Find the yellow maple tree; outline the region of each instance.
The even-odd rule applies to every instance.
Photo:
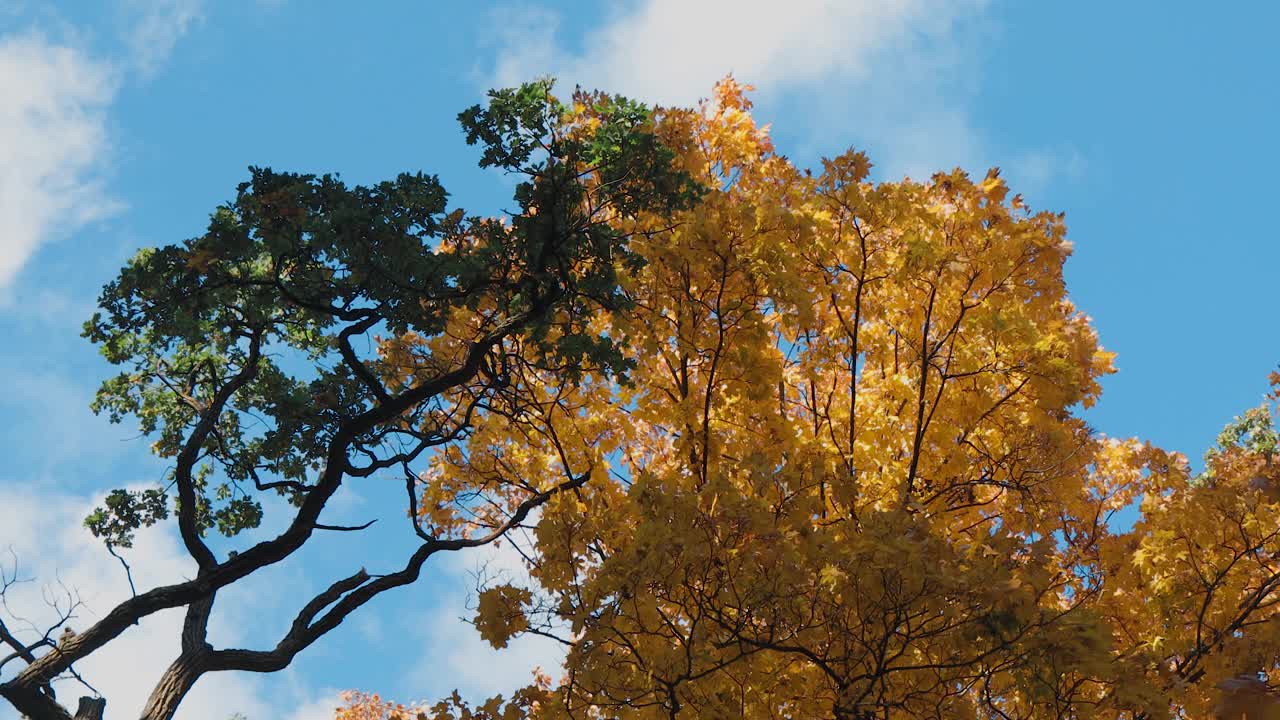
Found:
[[[557,633],[569,646],[561,674],[473,708],[457,697],[414,709],[355,694],[338,716],[343,720],[405,718],[1248,718],[1277,717],[1271,686],[1280,681],[1280,474],[1270,405],[1250,412],[1225,430],[1197,476],[1182,457],[1134,440],[1105,439],[1080,419],[1113,366],[1086,317],[1069,302],[1061,270],[1071,251],[1062,214],[1031,211],[994,170],[977,180],[956,169],[921,181],[871,183],[867,156],[850,151],[805,172],[774,151],[767,129],[753,121],[746,87],[726,79],[700,107],[656,110],[653,128],[706,191],[700,203],[673,216],[617,217],[641,262],[618,269],[628,304],[593,320],[593,332],[620,342],[630,367],[626,383],[601,372],[567,379],[559,368],[500,353],[493,362],[521,392],[493,398],[464,445],[443,450],[419,481],[421,519],[434,535],[460,536],[503,525],[529,498],[556,489],[531,524],[527,586],[496,585],[482,593],[475,624],[496,648],[521,632]],[[428,355],[413,336],[385,340],[382,356],[398,382],[413,383],[416,357],[445,357],[457,333],[434,338]],[[591,103],[577,103],[567,126],[592,128]],[[1133,525],[1115,516],[1138,505]]]

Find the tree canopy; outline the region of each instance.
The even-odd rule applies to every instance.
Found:
[[[649,111],[635,102],[583,94],[574,116],[540,82],[491,93],[488,102],[459,115],[468,142],[483,147],[481,165],[515,173],[517,213],[508,221],[484,219],[447,206],[447,194],[435,176],[407,174],[372,187],[349,187],[337,178],[253,169],[232,202],[214,211],[204,235],[137,254],[105,289],[85,334],[121,372],[103,383],[92,407],[116,422],[134,418],[170,467],[165,482],[151,489],[114,489],[84,523],[114,553],[129,548],[138,529],[172,517],[198,573],[134,595],[79,632],[30,636],[0,622],[1,664],[20,668],[0,684],[0,696],[31,720],[71,718],[51,684],[141,620],[163,609],[185,608],[180,654],[158,680],[142,718],[168,720],[199,677],[217,671],[275,672],[379,593],[413,582],[430,556],[492,542],[553,496],[587,480],[574,475],[553,483],[524,482],[507,489],[510,513],[465,536],[419,521],[416,463],[436,449],[461,442],[484,414],[513,412],[537,400],[511,378],[529,367],[566,377],[623,378],[629,365],[612,340],[592,328],[600,314],[625,303],[616,275],[639,262],[617,220],[645,212],[665,214],[696,200],[697,187],[671,164],[672,154],[652,133]],[[405,484],[411,528],[421,542],[411,556],[386,571],[360,569],[310,598],[299,597],[297,615],[284,636],[259,648],[214,648],[206,635],[218,591],[292,555],[316,533],[360,530],[323,523],[322,512],[343,483],[389,474]],[[211,530],[232,538],[262,522],[265,507],[289,515],[279,535],[218,557],[205,539]],[[412,373],[402,374],[400,357],[365,350],[377,335],[418,339]],[[388,558],[369,558],[369,566],[386,566]]]
[[[79,633],[23,639],[0,621],[0,639],[19,668],[0,683],[0,696],[33,720],[72,717],[51,683],[152,613],[184,608],[180,654],[156,684],[143,720],[169,720],[190,688],[208,672],[279,670],[380,593],[414,582],[433,555],[501,542],[517,543],[529,576],[482,589],[473,624],[495,648],[527,632],[559,637],[568,649],[563,666],[499,697],[412,707],[354,693],[339,719],[797,718],[1116,719],[1280,717],[1272,689],[1280,683],[1280,482],[1273,403],[1246,412],[1216,439],[1199,473],[1178,453],[1097,433],[1082,418],[1113,365],[1087,318],[1069,302],[1062,271],[1071,251],[1063,215],[1030,209],[994,170],[978,180],[957,169],[921,181],[871,182],[869,158],[851,150],[808,172],[779,154],[751,114],[746,87],[726,79],[699,108],[652,108],[607,94],[578,92],[562,104],[545,81],[499,91],[459,116],[468,142],[482,146],[481,163],[519,176],[511,216],[494,220],[451,208],[436,177],[412,173],[372,187],[349,187],[337,178],[256,169],[200,237],[139,253],[107,287],[85,334],[121,372],[102,385],[94,410],[139,423],[171,470],[158,487],[115,489],[85,523],[113,552],[127,552],[139,528],[172,520],[198,574],[133,595]],[[323,521],[325,507],[345,482],[402,483],[408,530],[419,544],[408,558],[380,558],[299,602],[289,630],[255,648],[213,648],[206,631],[218,591],[292,555],[318,532],[359,532]],[[282,533],[220,557],[207,539],[259,527],[268,512],[286,516]],[[76,717],[103,711],[90,700]]]
[[[592,332],[615,341],[629,370],[626,382],[595,373],[568,384],[556,369],[514,365],[510,380],[529,404],[479,417],[467,439],[434,455],[420,485],[422,521],[439,533],[469,533],[510,516],[523,497],[520,484],[588,480],[543,505],[526,547],[528,581],[491,585],[478,598],[474,626],[496,648],[523,632],[558,635],[568,648],[563,668],[512,694],[471,705],[456,695],[434,706],[408,707],[355,693],[340,719],[424,718],[1061,718],[1280,717],[1271,689],[1280,684],[1280,499],[1272,405],[1252,410],[1224,431],[1196,475],[1185,458],[1137,440],[1107,439],[1087,426],[1080,411],[1096,402],[1113,359],[1066,293],[1062,268],[1071,251],[1062,214],[1032,211],[994,170],[977,180],[958,170],[915,181],[871,183],[867,156],[851,151],[804,172],[780,155],[752,118],[744,87],[729,80],[698,108],[656,110],[655,131],[704,191],[701,201],[685,210],[615,219],[639,262],[618,272],[619,292],[628,302],[592,320]],[[403,334],[384,341],[384,353],[403,378],[430,377],[431,342]]]

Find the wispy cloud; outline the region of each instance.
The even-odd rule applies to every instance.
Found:
[[[287,716],[287,720],[333,720],[337,709],[344,704],[338,691],[326,691],[324,695],[317,699],[303,704],[291,710]]]
[[[95,60],[77,48],[58,44],[35,31],[0,39],[0,107],[0,289],[5,288],[41,244],[60,233],[66,233],[118,210],[120,204],[111,198],[105,183],[105,166],[110,155],[106,111],[116,92],[119,80],[109,64]]]
[[[154,74],[170,56],[177,43],[202,16],[203,0],[129,0],[123,8],[125,29],[124,38],[128,47],[130,65],[144,78]]]
[[[1084,155],[1076,147],[1046,147],[1024,152],[1014,157],[1008,166],[1008,176],[1024,194],[1034,199],[1055,180],[1077,181],[1085,175],[1088,164]]]
[[[201,16],[202,0],[128,0],[120,9],[122,51],[114,55],[94,55],[84,44],[85,34],[57,19],[53,22],[64,29],[57,40],[33,25],[22,31],[0,35],[0,153],[0,292],[10,286],[18,273],[42,245],[119,211],[124,206],[108,183],[112,148],[110,110],[122,83],[131,76],[143,79],[152,76],[171,54],[177,42]],[[17,24],[24,15],[17,7],[10,22]]]
[[[556,679],[565,657],[565,648],[554,640],[536,635],[517,636],[502,650],[494,650],[467,621],[474,616],[474,594],[468,596],[463,589],[475,587],[477,578],[493,582],[510,582],[518,586],[537,587],[519,554],[508,541],[499,546],[490,546],[476,551],[451,554],[443,558],[442,567],[451,590],[442,596],[444,602],[431,611],[431,617],[422,630],[424,654],[403,680],[419,696],[433,701],[444,697],[456,689],[467,700],[482,700],[497,694],[509,695],[514,690],[532,682],[534,669],[540,669]]]

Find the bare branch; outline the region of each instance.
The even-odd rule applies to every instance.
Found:
[[[314,527],[319,530],[349,532],[362,530],[367,528],[377,522],[376,518],[365,523],[354,526],[350,526],[330,525],[317,523]]]

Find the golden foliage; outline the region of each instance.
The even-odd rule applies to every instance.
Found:
[[[1067,297],[1061,269],[1071,251],[1062,214],[1031,211],[994,170],[977,182],[958,169],[921,181],[869,183],[870,161],[857,151],[824,161],[820,173],[802,172],[774,151],[766,129],[754,124],[745,87],[726,79],[700,108],[658,110],[655,129],[709,191],[702,204],[676,217],[652,217],[622,228],[646,262],[623,278],[632,307],[597,319],[598,331],[624,341],[634,365],[628,385],[590,373],[575,385],[545,366],[505,370],[540,402],[481,415],[465,446],[438,454],[423,486],[421,514],[437,532],[461,534],[495,526],[529,496],[578,480],[543,506],[530,552],[530,589],[499,586],[481,595],[477,625],[497,648],[529,626],[561,629],[571,644],[562,679],[517,708],[540,718],[618,717],[1061,718],[1273,717],[1280,650],[1280,503],[1269,408],[1256,411],[1210,455],[1206,473],[1192,478],[1184,458],[1133,440],[1103,439],[1074,412],[1094,403],[1113,359]],[[384,349],[410,368],[413,342],[400,337]],[[1113,526],[1115,514],[1139,502],[1142,513],[1133,528]]]

